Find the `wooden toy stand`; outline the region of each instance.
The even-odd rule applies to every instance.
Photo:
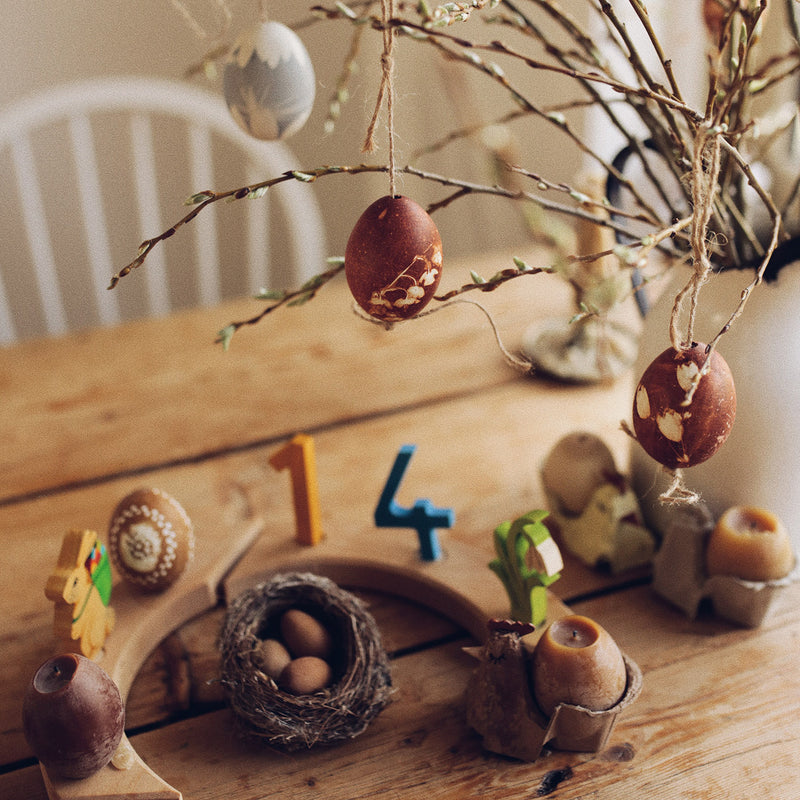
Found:
[[[300,545],[293,539],[271,535],[268,541],[260,542],[259,553],[266,553],[263,571],[231,570],[260,534],[266,537],[261,520],[254,520],[236,535],[205,535],[201,525],[197,525],[195,559],[185,574],[170,588],[160,595],[143,594],[124,584],[115,585],[112,601],[117,623],[99,663],[116,682],[125,701],[136,674],[149,654],[171,631],[216,605],[221,587],[230,598],[280,572],[296,571],[320,574],[345,587],[368,589],[401,596],[440,612],[465,628],[478,642],[486,641],[488,619],[508,616],[509,603],[501,582],[489,572],[487,555],[456,542],[444,542],[442,559],[430,562],[421,559],[415,538],[393,529],[370,531],[368,546],[354,543],[352,535],[333,536],[314,546]],[[181,800],[182,793],[161,780],[130,747],[133,765],[124,771],[109,765],[85,780],[50,779],[45,768],[41,768],[50,800]],[[549,592],[548,621],[568,615],[569,609]],[[353,555],[363,551],[380,554],[380,558]]]

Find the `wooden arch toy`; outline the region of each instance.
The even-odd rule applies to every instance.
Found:
[[[109,637],[100,664],[118,685],[124,702],[144,660],[165,636],[195,616],[215,606],[221,586],[230,598],[280,572],[301,570],[322,575],[346,587],[374,590],[410,599],[439,612],[461,625],[480,643],[487,638],[487,619],[508,616],[509,600],[499,580],[487,579],[487,556],[456,542],[447,542],[442,560],[423,561],[411,537],[398,536],[395,531],[378,529],[370,533],[370,552],[381,553],[381,560],[356,556],[352,535],[331,536],[312,548],[284,536],[269,538],[265,562],[270,566],[258,574],[230,571],[259,536],[268,536],[261,519],[254,519],[234,536],[206,536],[198,530],[195,561],[179,581],[162,594],[144,596],[123,582],[114,588],[115,625],[126,634]],[[110,764],[88,778],[77,781],[50,777],[41,767],[50,800],[88,800],[120,798],[127,800],[182,800],[182,793],[165,782],[147,766],[124,737],[132,766],[121,771]],[[551,594],[548,619],[557,619],[570,611]]]

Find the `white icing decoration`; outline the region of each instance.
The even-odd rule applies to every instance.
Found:
[[[121,553],[124,563],[130,568],[141,573],[151,572],[158,564],[161,553],[161,537],[157,529],[147,522],[141,522],[131,525],[124,533],[121,540]]]
[[[658,428],[665,438],[677,443],[682,441],[683,435],[683,418],[681,414],[672,409],[668,409],[658,416],[656,420]]]
[[[191,522],[184,509],[169,496],[158,489],[151,492],[168,505],[168,509],[186,528],[181,542],[172,523],[162,511],[150,505],[133,504],[122,510],[112,522],[109,538],[109,547],[113,559],[127,568],[126,575],[129,579],[143,586],[153,586],[168,576],[175,566],[181,545],[186,547],[188,562],[194,555],[194,540]]]

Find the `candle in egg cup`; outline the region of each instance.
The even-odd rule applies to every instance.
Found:
[[[715,615],[745,627],[754,628],[762,624],[781,595],[795,579],[795,555],[790,547],[778,546],[787,534],[778,520],[771,512],[747,506],[732,507],[716,521],[707,505],[701,501],[693,505],[672,509],[660,548],[654,560],[653,587],[655,592],[682,610],[692,620],[700,613],[702,601],[707,598]],[[771,574],[781,577],[763,578]]]
[[[782,579],[790,573],[795,563],[795,557],[790,538],[781,520],[768,510],[751,506],[733,506],[723,513],[710,534],[706,548],[706,568],[708,575],[730,575],[747,581],[764,582]]]
[[[560,704],[579,706],[590,711],[605,711],[616,705],[625,694],[627,683],[626,665],[621,651],[609,633],[595,621],[581,615],[570,615],[550,623],[533,651],[532,672],[533,688],[536,701],[542,711],[549,719]]]
[[[116,684],[100,666],[80,654],[66,653],[49,659],[38,668],[27,687],[23,700],[23,725],[25,738],[38,759],[51,775],[61,778],[78,779],[89,777],[109,763],[122,739],[125,719],[124,705]]]

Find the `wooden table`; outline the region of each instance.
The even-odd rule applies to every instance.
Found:
[[[410,442],[418,446],[397,498],[406,505],[423,496],[456,512],[455,526],[439,533],[443,548],[472,548],[488,583],[497,579],[486,569],[494,526],[544,504],[537,468],[554,442],[572,429],[587,428],[605,437],[623,464],[628,443],[618,424],[629,412],[631,376],[609,386],[581,388],[523,376],[504,363],[480,311],[462,304],[387,332],[352,315],[343,285],[332,285],[308,306],[286,310],[237,336],[229,353],[213,344],[214,333],[232,319],[253,313],[251,300],[54,340],[22,344],[0,352],[2,404],[0,462],[0,530],[6,612],[0,624],[4,668],[0,691],[0,798],[42,800],[47,793],[21,728],[21,695],[35,668],[53,652],[52,607],[43,595],[44,580],[54,565],[62,533],[73,527],[93,528],[105,536],[110,513],[119,498],[143,484],[161,487],[183,502],[201,535],[233,539],[255,519],[264,519],[263,529],[232,575],[240,587],[262,572],[277,548],[292,546],[294,525],[287,475],[269,467],[268,457],[298,431],[314,434],[323,524],[329,541],[346,541],[356,558],[377,541],[371,515],[399,447]],[[224,612],[225,598],[159,642],[132,684],[127,705],[127,735],[142,759],[188,799],[325,798],[527,798],[542,796],[554,770],[572,769],[551,795],[563,798],[800,798],[800,591],[796,589],[759,631],[742,630],[708,615],[692,622],[654,595],[644,573],[614,578],[589,570],[568,557],[563,577],[552,588],[572,609],[601,621],[644,672],[644,688],[637,702],[622,714],[607,746],[598,754],[549,753],[530,764],[485,753],[464,719],[463,691],[475,662],[461,650],[474,641],[458,624],[419,605],[376,591],[361,591],[381,629],[392,663],[395,699],[361,737],[340,746],[288,755],[243,744],[232,735],[232,716],[219,693],[215,641]],[[491,309],[506,343],[513,348],[530,320],[567,314],[569,295],[554,277],[527,278],[480,299]],[[413,547],[414,531],[396,530],[397,548]]]

